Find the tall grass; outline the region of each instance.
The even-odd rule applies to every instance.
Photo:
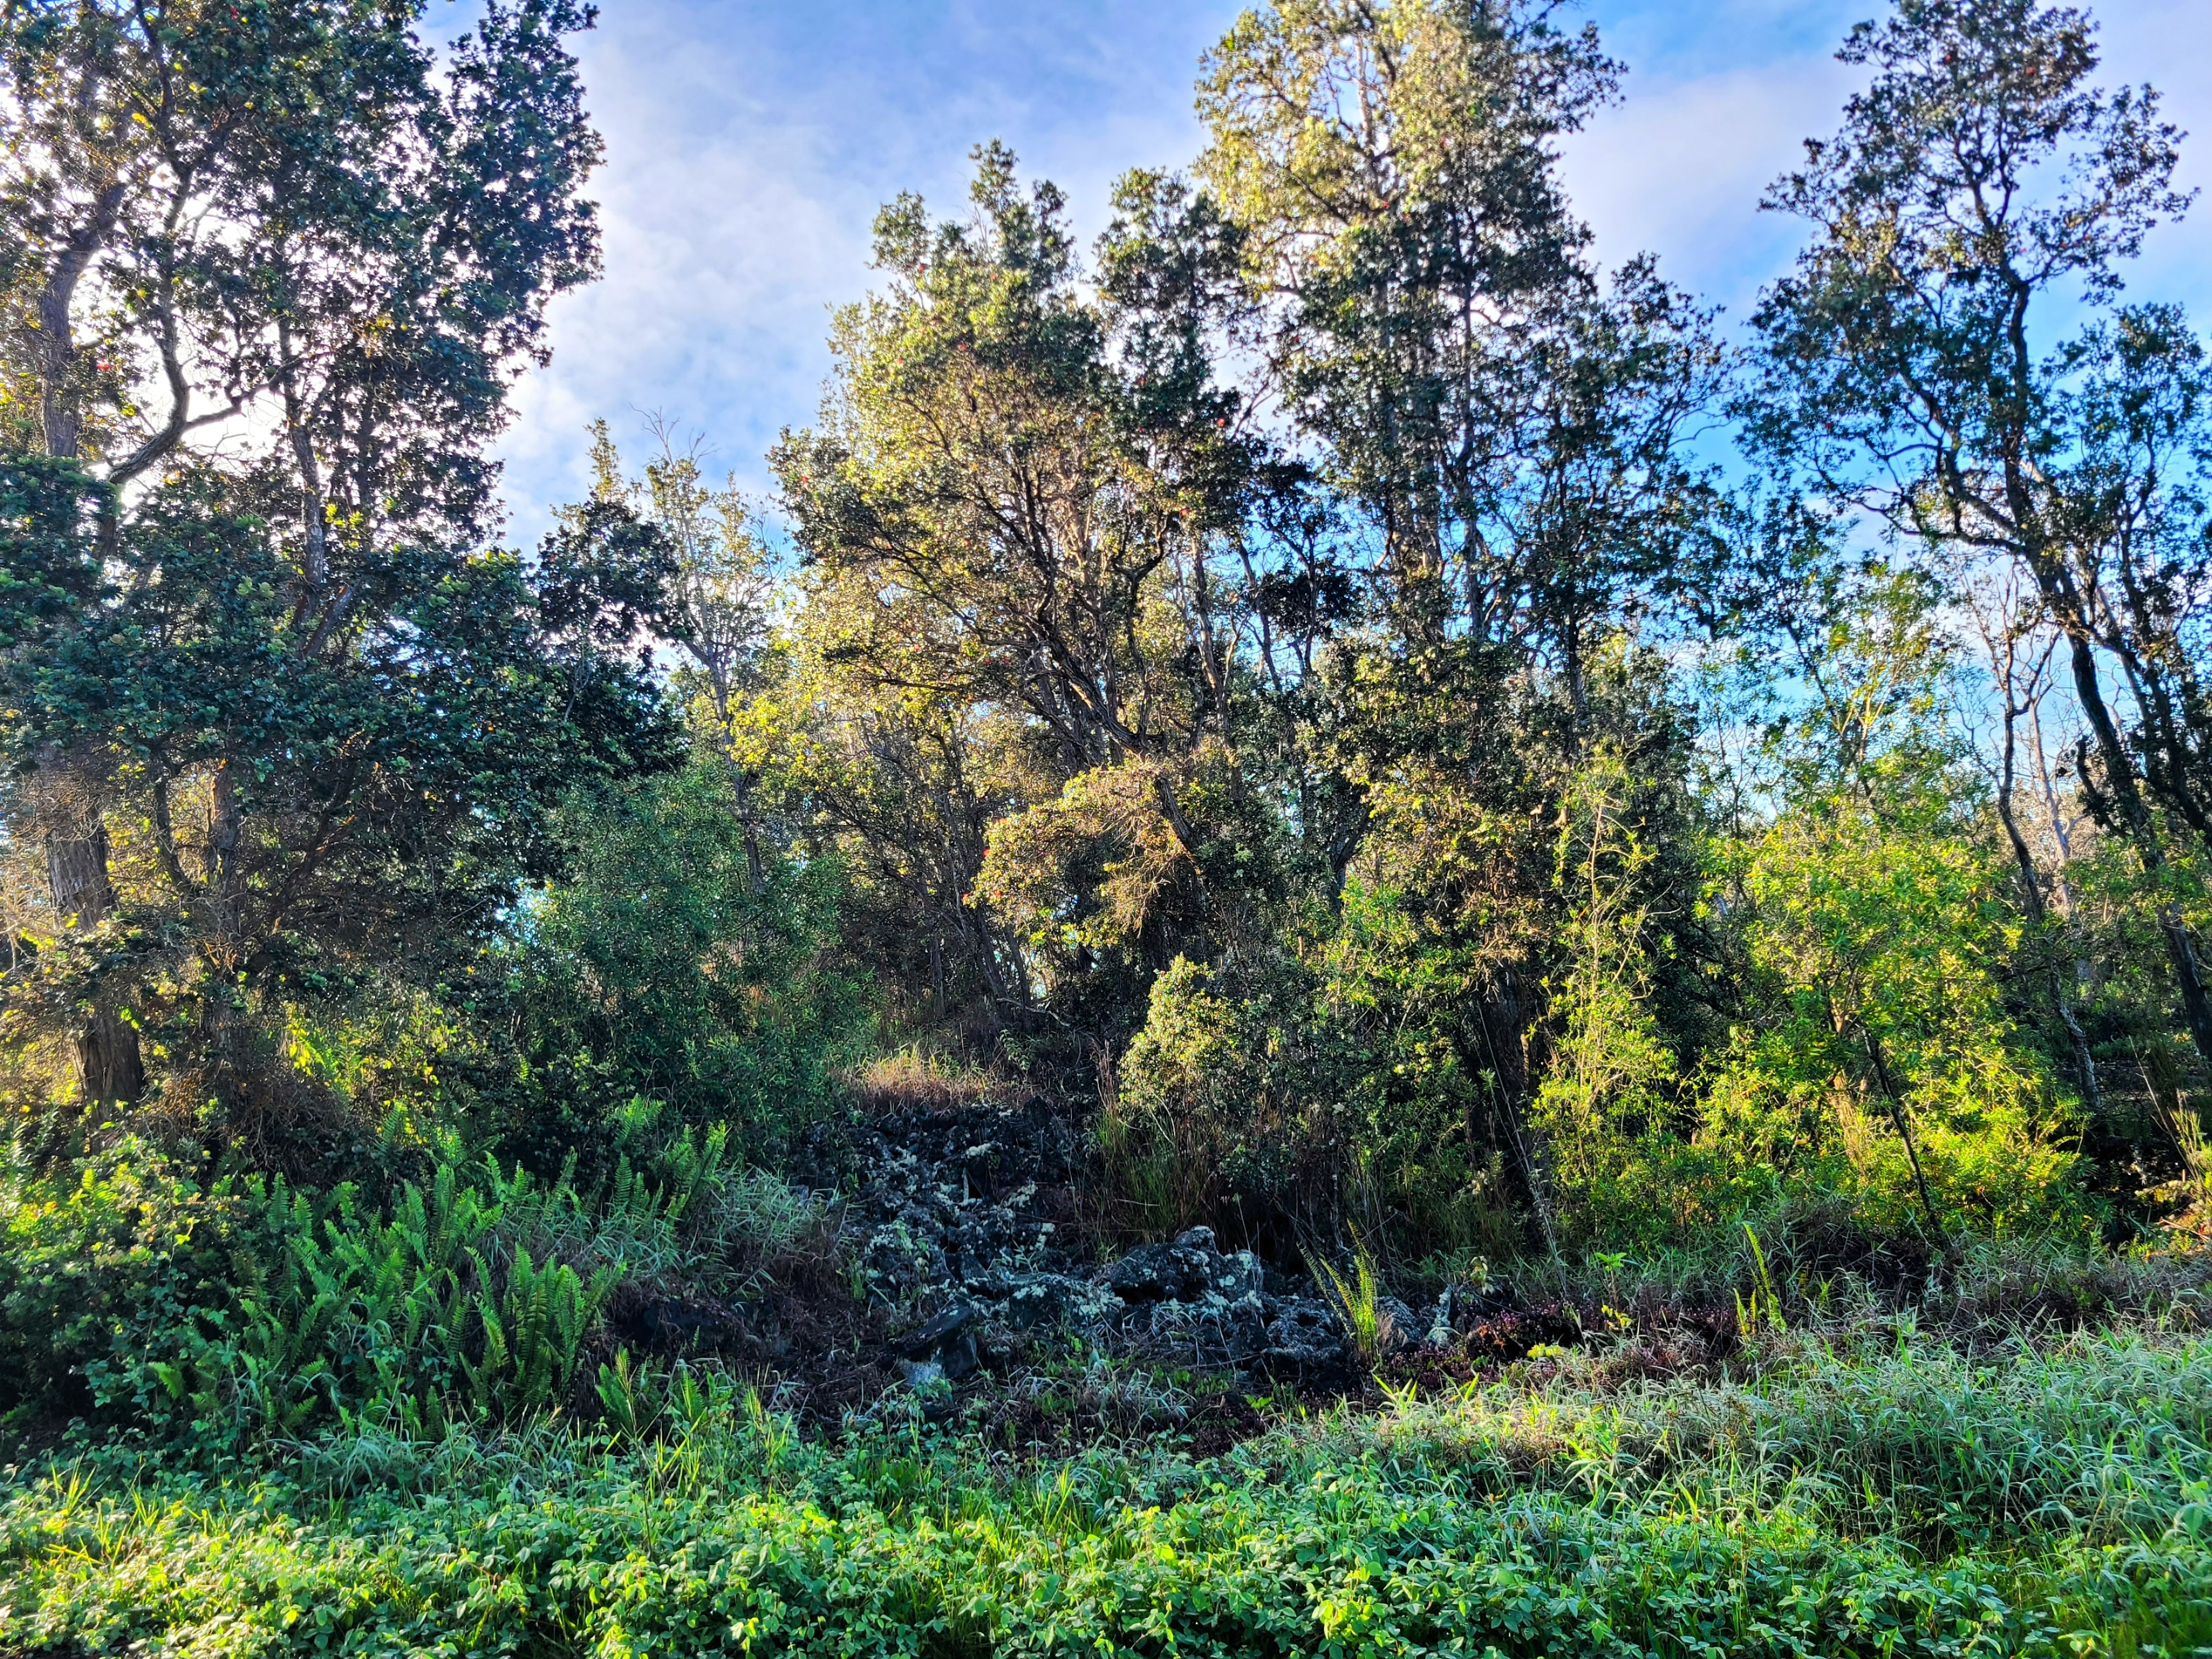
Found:
[[[1548,1360],[1541,1384],[1497,1383],[1328,1425],[1316,1438],[1333,1449],[1441,1462],[1488,1496],[1536,1487],[1601,1491],[1613,1501],[1672,1511],[1789,1515],[1851,1539],[1906,1539],[1936,1551],[2063,1534],[2101,1544],[2154,1534],[2212,1494],[2212,1342],[2166,1332],[2129,1329],[2016,1343],[1997,1358],[1976,1357],[1919,1337],[1907,1328],[1864,1330],[1856,1346],[1799,1332],[1771,1337],[1764,1370],[1746,1379],[1611,1385],[1599,1354]]]

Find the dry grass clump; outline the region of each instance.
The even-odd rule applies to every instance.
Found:
[[[848,1074],[848,1085],[860,1109],[867,1116],[878,1117],[911,1111],[949,1112],[972,1106],[1005,1091],[983,1068],[910,1047],[875,1059]]]

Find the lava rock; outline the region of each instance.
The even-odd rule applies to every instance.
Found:
[[[1066,1322],[1081,1305],[1083,1287],[1080,1282],[1065,1275],[1038,1273],[1011,1276],[1006,1280],[1001,1317],[1010,1325],[1024,1331],[1048,1328]]]
[[[969,1328],[979,1316],[976,1310],[964,1304],[955,1304],[900,1339],[897,1345],[901,1352],[910,1358],[918,1358],[939,1352],[945,1346]]]
[[[1259,1258],[1249,1250],[1240,1250],[1220,1256],[1212,1273],[1212,1288],[1215,1293],[1231,1302],[1259,1297],[1266,1292],[1267,1270]]]
[[[1104,1274],[1107,1285],[1126,1303],[1194,1300],[1206,1293],[1212,1286],[1210,1231],[1206,1249],[1178,1243],[1139,1246],[1112,1264]]]
[[[1334,1314],[1316,1299],[1288,1297],[1279,1300],[1277,1314],[1266,1328],[1268,1346],[1261,1357],[1268,1368],[1296,1375],[1333,1370],[1343,1365],[1348,1355]]]
[[[972,1329],[963,1329],[954,1338],[942,1346],[938,1352],[937,1361],[947,1380],[957,1382],[975,1373],[981,1365],[975,1334]]]
[[[1132,1250],[1105,1270],[1104,1283],[1125,1304],[1164,1302],[1198,1304],[1236,1301],[1261,1293],[1266,1285],[1266,1268],[1250,1251],[1220,1252],[1212,1229],[1202,1226],[1186,1231],[1170,1243],[1145,1245]]]
[[[1258,1293],[1249,1293],[1231,1302],[1218,1319],[1225,1357],[1233,1363],[1244,1364],[1261,1355],[1270,1345],[1270,1335],[1264,1308]]]

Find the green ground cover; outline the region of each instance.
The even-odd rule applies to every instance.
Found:
[[[1917,1333],[1910,1316],[1760,1336],[1739,1380],[1623,1381],[1600,1352],[1522,1361],[1498,1381],[1285,1419],[1223,1457],[1194,1461],[1163,1445],[1097,1448],[1066,1463],[1023,1467],[967,1436],[888,1413],[815,1441],[723,1382],[676,1389],[641,1436],[585,1431],[548,1419],[512,1433],[412,1443],[362,1426],[247,1464],[185,1474],[112,1448],[19,1467],[0,1517],[5,1650],[90,1653],[998,1654],[2181,1655],[2212,1648],[2212,1346],[2171,1317],[2106,1332],[1965,1346]]]

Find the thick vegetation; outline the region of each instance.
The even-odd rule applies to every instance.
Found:
[[[1645,257],[1603,269],[1558,176],[1558,144],[1616,92],[1620,68],[1551,0],[1279,0],[1241,17],[1200,69],[1206,147],[1186,173],[1129,173],[1087,253],[1059,192],[986,143],[963,216],[901,197],[875,222],[876,290],[836,317],[821,416],[775,446],[772,503],[714,484],[672,428],[640,471],[596,428],[594,487],[530,553],[498,547],[492,443],[556,298],[597,270],[592,165],[568,0],[492,0],[465,40],[434,52],[417,3],[27,1],[0,14],[0,1651],[2179,1654],[2212,1650],[2212,1385],[2197,1246],[2212,1229],[2212,1001],[2199,945],[2212,921],[2212,386],[2190,314],[2122,285],[2147,234],[2188,210],[2154,92],[2100,89],[2093,21],[2039,0],[1904,0],[1843,45],[1864,87],[1767,198],[1804,241],[1737,333]]]
[[[1577,1359],[1523,1361],[1493,1383],[1289,1424],[1214,1460],[1103,1448],[1043,1470],[993,1461],[969,1442],[891,1415],[857,1423],[836,1447],[805,1441],[751,1396],[684,1371],[652,1404],[648,1428],[577,1436],[550,1426],[427,1439],[385,1431],[300,1445],[280,1472],[218,1486],[106,1451],[59,1462],[16,1489],[0,1520],[14,1589],[7,1631],[15,1643],[215,1655],[279,1651],[1266,1653],[2187,1654],[2212,1639],[2212,1565],[2201,1521],[2212,1455],[2212,1373],[2202,1340],[2154,1326],[2005,1345],[1969,1358],[1900,1322],[1762,1334],[1755,1380],[1634,1383]]]

